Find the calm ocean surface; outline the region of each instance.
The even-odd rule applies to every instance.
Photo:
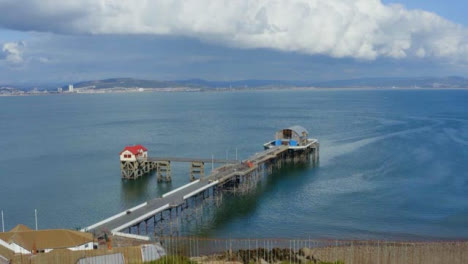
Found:
[[[262,143],[272,139],[277,129],[296,124],[306,127],[312,136],[321,141],[321,160],[318,168],[285,168],[262,182],[256,193],[243,198],[233,198],[225,202],[213,219],[200,229],[199,234],[214,237],[291,237],[381,239],[451,239],[468,237],[468,91],[395,90],[391,91],[323,91],[123,94],[22,97],[0,97],[0,208],[5,213],[5,228],[9,229],[19,223],[34,227],[34,209],[38,208],[39,228],[69,228],[84,227],[184,184],[188,183],[188,164],[173,165],[173,183],[157,184],[155,175],[136,182],[121,181],[118,154],[125,145],[139,143],[148,147],[151,155],[218,157],[234,157],[236,147],[241,159],[262,150]]]

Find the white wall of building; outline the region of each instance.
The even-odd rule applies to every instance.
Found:
[[[0,239],[0,245],[12,251],[17,254],[31,254],[32,252],[25,249],[19,245],[15,244],[17,243],[12,243],[10,244]],[[79,246],[68,248],[68,249],[73,251],[82,250],[93,250],[94,248],[94,242],[90,242]],[[53,250],[54,249],[45,249],[44,252],[47,253]]]
[[[136,161],[138,156],[139,157],[146,159],[148,156],[148,152],[146,151],[144,151],[140,154],[136,156],[131,152],[127,150],[124,150],[120,155],[120,160],[123,161]]]
[[[120,155],[120,160],[123,161],[136,161],[136,156],[134,154],[127,150],[123,151]]]
[[[68,248],[68,249],[73,251],[82,250],[93,250],[94,242],[90,242],[76,247]]]
[[[0,245],[4,247],[13,251],[14,251],[14,247],[8,243],[0,239]]]
[[[17,254],[30,254],[31,252],[25,249],[19,245],[18,245],[15,243],[11,243],[10,245],[9,243],[7,248],[8,248]],[[0,241],[4,242],[1,240],[0,240]]]

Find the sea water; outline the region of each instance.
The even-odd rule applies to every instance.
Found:
[[[233,158],[245,159],[262,149],[262,144],[273,139],[275,131],[293,125],[301,125],[309,130],[310,136],[320,140],[320,163],[316,168],[304,166],[287,167],[264,179],[255,192],[245,196],[226,199],[213,217],[197,230],[195,235],[218,237],[299,237],[353,239],[454,239],[468,237],[468,90],[319,90],[315,91],[264,91],[176,93],[81,94],[48,96],[0,97],[0,208],[4,213],[5,226],[7,230],[20,223],[34,227],[34,209],[38,210],[38,228],[77,228],[89,225],[189,182],[189,164],[172,164],[173,183],[158,184],[154,174],[137,181],[121,181],[118,153],[128,144],[142,144],[149,149],[150,156],[167,156]]]

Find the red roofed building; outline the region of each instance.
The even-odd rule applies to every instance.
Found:
[[[134,146],[126,146],[123,151],[120,152],[120,160],[123,161],[134,161],[138,160],[145,159],[148,157],[148,149],[141,145],[136,145]]]

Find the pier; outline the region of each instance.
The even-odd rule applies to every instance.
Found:
[[[264,150],[242,161],[195,158],[178,158],[172,157],[154,158],[148,157],[146,148],[140,145],[127,147],[120,153],[121,159],[121,168],[127,170],[127,166],[133,166],[134,170],[143,170],[141,175],[135,178],[141,177],[152,170],[157,169],[158,180],[170,181],[170,162],[188,162],[192,164],[190,170],[190,183],[169,192],[159,197],[136,206],[85,228],[81,230],[98,234],[109,232],[115,235],[133,236],[165,234],[168,230],[166,223],[171,222],[175,219],[191,218],[193,214],[193,209],[205,205],[218,205],[224,193],[242,194],[253,190],[260,179],[270,174],[277,169],[288,163],[310,163],[314,166],[319,162],[319,140],[308,138],[308,131],[301,127],[296,126],[278,131],[275,136],[275,140],[264,144]],[[204,164],[210,162],[224,165],[214,168],[208,176],[204,177]],[[129,172],[123,170],[122,175],[134,175],[135,171]],[[132,156],[128,153],[137,153]],[[125,163],[134,163],[129,165]]]
[[[205,163],[220,164],[234,164],[240,162],[237,160],[232,160],[208,158],[198,158],[176,157],[148,157],[148,151],[143,145],[137,145],[133,146],[127,146],[120,154],[120,162],[122,179],[129,180],[136,180],[156,170],[158,182],[168,182],[172,181],[171,172],[171,162],[180,162],[191,163],[190,170],[190,180],[194,181],[198,175],[201,179],[204,175],[204,167]]]

